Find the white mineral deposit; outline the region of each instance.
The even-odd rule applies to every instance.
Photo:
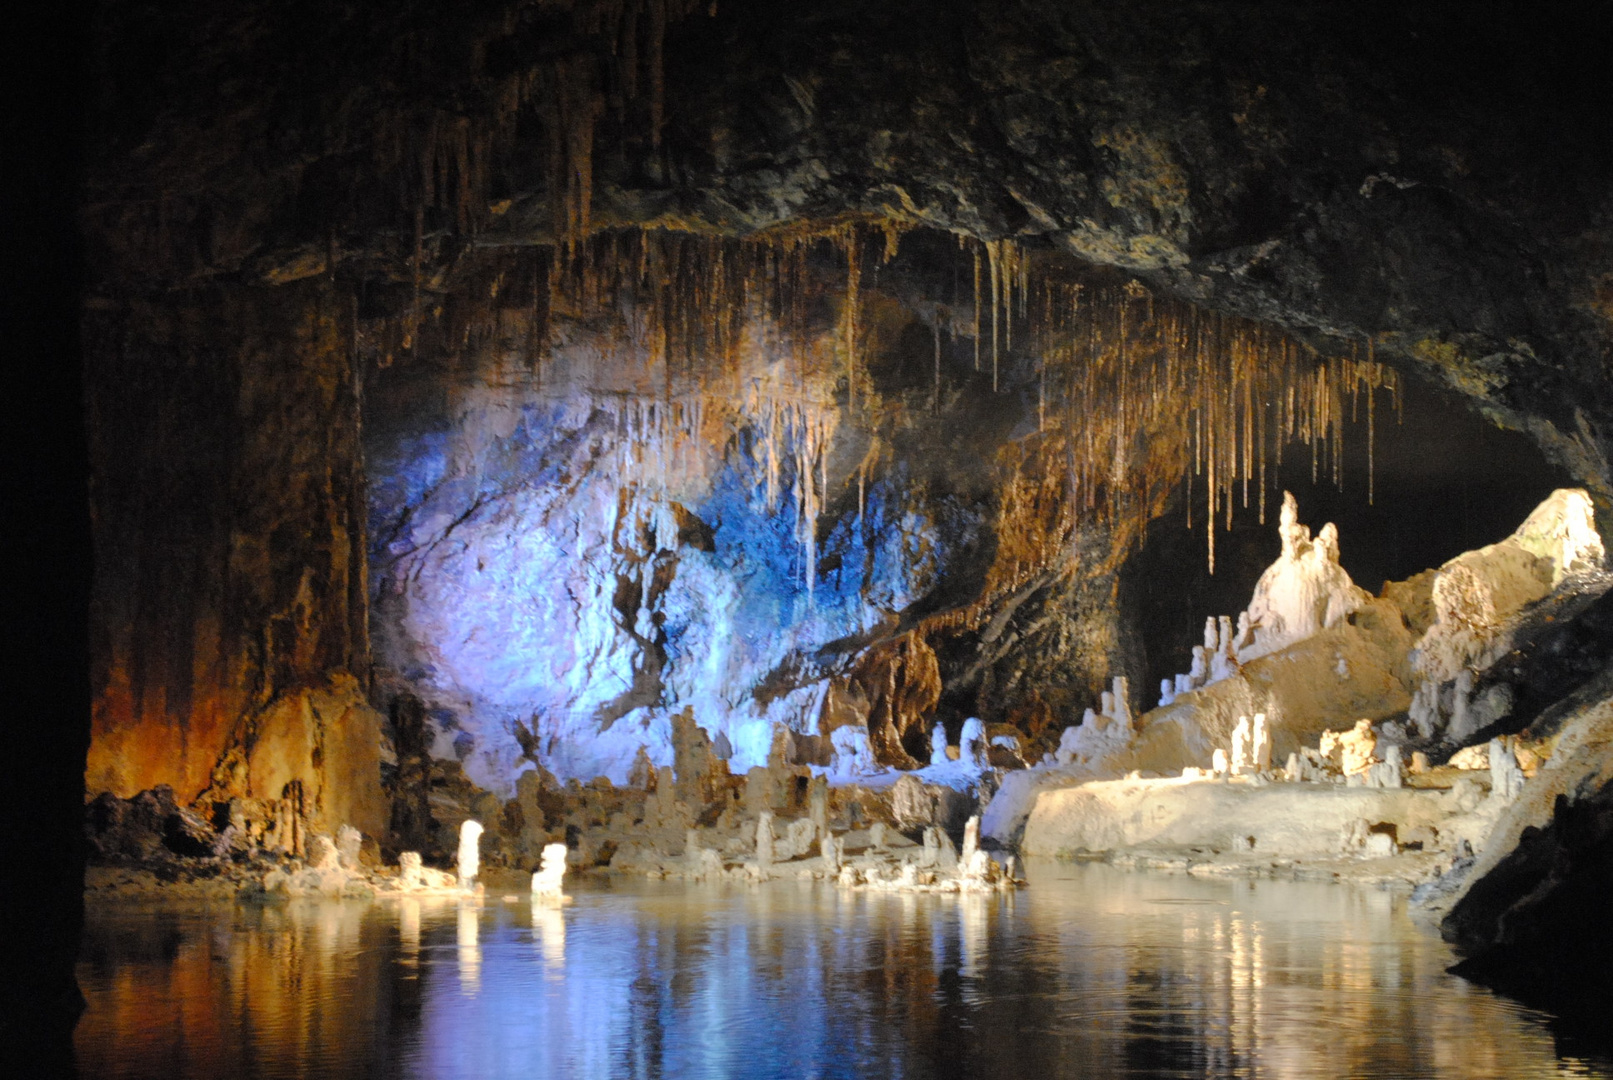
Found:
[[[484,830],[483,824],[473,819],[467,819],[461,824],[457,856],[457,869],[459,882],[462,887],[468,889],[475,888],[480,868],[480,838]]]

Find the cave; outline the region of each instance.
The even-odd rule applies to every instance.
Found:
[[[26,446],[9,484],[24,533],[14,753],[22,776],[1,1028],[29,1062],[71,1075],[769,1075],[1244,1074],[1302,1058],[1350,1074],[1613,1072],[1602,1019],[1613,998],[1604,898],[1613,868],[1613,576],[1602,541],[1613,527],[1613,269],[1605,55],[1613,22],[1598,4],[1135,5],[817,0],[790,8],[667,0],[483,0],[467,5],[159,2],[62,9],[20,157],[31,186],[7,287],[18,355],[41,374],[14,395]]]

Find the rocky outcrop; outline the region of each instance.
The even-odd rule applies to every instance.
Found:
[[[1386,584],[1383,597],[1371,598],[1354,585],[1338,564],[1336,531],[1326,525],[1314,545],[1287,498],[1280,526],[1283,552],[1260,579],[1235,636],[1226,616],[1206,628],[1217,644],[1212,664],[1197,649],[1195,668],[1168,703],[1131,723],[1100,729],[1095,717],[1067,730],[1057,759],[1008,779],[984,817],[987,834],[1011,844],[1042,815],[1035,842],[1045,851],[1059,849],[1061,830],[1086,834],[1085,817],[1104,821],[1103,802],[1063,790],[1128,774],[1236,774],[1227,756],[1247,758],[1250,717],[1259,717],[1267,734],[1266,760],[1301,762],[1341,744],[1345,749],[1339,780],[1415,752],[1445,760],[1456,747],[1501,733],[1504,706],[1482,722],[1471,721],[1475,684],[1498,669],[1485,700],[1512,701],[1511,685],[1499,680],[1501,658],[1565,612],[1582,612],[1607,590],[1603,545],[1592,524],[1589,497],[1581,490],[1559,490],[1546,499],[1508,539],[1456,558],[1411,582]],[[1456,712],[1449,722],[1421,713],[1412,692],[1417,671],[1441,671],[1442,661],[1455,671]],[[1602,681],[1594,679],[1574,692],[1594,703]],[[1471,832],[1482,843],[1496,819],[1492,814]],[[1564,704],[1577,700],[1570,685],[1554,688]],[[1503,827],[1495,851],[1512,849]],[[1527,790],[1546,791],[1547,780],[1534,780]],[[1303,764],[1289,780],[1310,779]],[[1399,764],[1389,785],[1399,787]],[[1330,728],[1352,728],[1343,738]],[[1550,714],[1561,724],[1562,706]],[[1495,806],[1510,804],[1509,792]]]
[[[1501,818],[1475,862],[1437,902],[1448,911],[1442,922],[1443,935],[1467,958],[1454,970],[1585,1022],[1598,1036],[1613,995],[1606,977],[1613,960],[1613,937],[1606,918],[1606,899],[1613,884],[1613,700],[1604,699],[1564,720],[1550,759]]]

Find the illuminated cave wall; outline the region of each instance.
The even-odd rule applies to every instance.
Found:
[[[928,759],[928,728],[977,715],[1039,739],[1077,716],[1111,675],[1140,672],[1134,614],[1120,609],[1117,571],[1146,525],[1191,473],[1201,514],[1228,520],[1235,491],[1256,491],[1240,512],[1254,517],[1270,495],[1266,460],[1307,441],[1336,470],[1347,405],[1362,422],[1393,402],[1394,374],[1365,359],[1325,358],[1269,329],[1156,299],[1134,281],[1093,275],[1052,252],[850,226],[819,234],[741,243],[663,233],[612,234],[557,264],[549,256],[487,256],[464,292],[373,323],[364,337],[372,615],[379,698],[421,700],[431,756],[460,761],[473,782],[502,794],[534,762],[563,777],[628,779],[640,750],[656,766],[672,761],[672,716],[686,712],[729,748],[736,772],[765,762],[779,724],[814,741],[844,722],[865,725],[883,762],[907,766]]]
[[[789,274],[784,301],[736,320],[731,349],[707,339],[657,354],[656,312],[634,311],[616,337],[573,311],[556,310],[535,352],[525,311],[473,349],[395,358],[368,379],[366,430],[370,474],[374,639],[384,693],[417,693],[427,705],[435,756],[460,759],[473,781],[500,792],[533,760],[564,777],[626,779],[641,746],[655,765],[671,763],[671,716],[684,710],[731,747],[734,770],[765,763],[777,722],[814,737],[836,722],[867,722],[888,761],[923,760],[940,682],[924,622],[977,601],[998,555],[999,454],[1032,421],[1023,384],[992,395],[990,371],[974,369],[973,343],[936,324],[936,307],[911,304],[912,275],[872,254],[896,290],[870,286],[848,300],[845,244],[812,244]],[[1103,676],[1118,639],[1111,581],[1074,575],[1058,596],[1096,593],[1066,632],[1087,648],[1054,650],[1066,668],[1051,690],[1087,694]],[[1012,719],[1018,701],[986,702],[995,719]],[[693,243],[707,267],[724,246]]]

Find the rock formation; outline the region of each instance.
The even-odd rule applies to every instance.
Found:
[[[564,844],[550,844],[545,847],[542,854],[542,863],[540,869],[533,873],[531,881],[531,897],[533,902],[551,905],[563,902],[562,882],[567,868],[567,850]]]
[[[484,828],[480,822],[473,820],[466,820],[461,827],[457,855],[457,871],[460,884],[464,889],[474,889],[477,885],[477,879],[480,869],[480,841]]]

